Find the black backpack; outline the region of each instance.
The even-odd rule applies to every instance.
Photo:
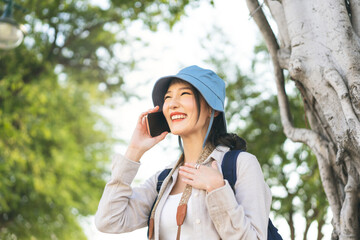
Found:
[[[234,192],[235,192],[235,188],[234,187],[237,179],[236,170],[237,158],[241,151],[243,150],[233,150],[226,153],[222,162],[222,171],[224,178],[228,181]],[[283,240],[281,236],[278,232],[278,230],[273,224],[271,220],[269,218],[268,227],[268,240]],[[157,187],[156,189],[159,194],[159,192],[162,184],[164,180],[168,175],[170,173],[171,169],[165,169],[158,175]],[[156,201],[156,198],[155,200],[150,212],[151,212],[154,205]],[[150,220],[150,215],[149,218]]]

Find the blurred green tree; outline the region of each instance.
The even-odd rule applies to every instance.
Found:
[[[315,157],[307,146],[299,143],[295,144],[286,139],[282,128],[277,100],[276,93],[266,87],[267,76],[273,77],[267,73],[272,71],[266,64],[269,60],[268,51],[263,43],[254,47],[254,56],[249,74],[243,74],[241,69],[228,55],[234,48],[220,28],[215,27],[214,32],[208,35],[208,39],[203,42],[204,48],[208,49],[209,55],[208,63],[214,66],[217,72],[227,83],[226,91],[227,101],[225,110],[229,128],[247,141],[249,152],[256,155],[262,167],[265,179],[272,190],[273,198],[272,211],[275,217],[284,219],[288,224],[291,239],[295,240],[296,236],[302,234],[304,240],[308,239],[307,234],[311,225],[317,223],[318,240],[323,238],[322,229],[326,222],[328,203],[321,182]],[[288,81],[287,86],[294,122],[298,127],[306,127],[306,122],[302,100],[294,86]],[[305,228],[302,233],[296,226],[300,224],[296,215],[302,216],[305,221]],[[284,226],[278,226],[280,230]],[[314,239],[312,235],[310,239]]]
[[[50,1],[31,0],[27,1],[20,0],[15,2],[25,8],[27,12],[15,11],[14,16],[17,22],[24,24],[28,32],[23,44],[19,47],[10,51],[0,51],[0,221],[0,239],[82,239],[86,238],[77,220],[78,216],[94,214],[104,185],[105,163],[111,150],[111,127],[94,109],[110,96],[119,96],[125,98],[132,95],[121,90],[124,72],[134,67],[135,60],[130,58],[123,60],[120,52],[124,47],[142,39],[130,38],[126,33],[127,28],[134,21],[141,21],[152,30],[156,30],[157,26],[160,22],[165,22],[171,27],[181,16],[188,1],[117,1],[60,0]]]

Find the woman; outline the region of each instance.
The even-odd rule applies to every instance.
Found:
[[[245,141],[234,134],[227,134],[224,112],[225,84],[213,71],[194,66],[190,66],[182,70],[176,75],[161,78],[155,84],[152,95],[155,108],[141,114],[127,150],[124,156],[120,155],[114,157],[111,180],[107,183],[97,211],[95,220],[97,228],[101,231],[111,233],[119,233],[132,231],[139,228],[145,227],[150,218],[149,235],[150,239],[257,239],[266,239],[271,199],[271,193],[264,180],[261,169],[256,157],[246,152],[241,152],[237,159],[235,194],[227,181],[223,179],[220,168],[225,153],[230,150],[246,148]],[[140,165],[140,158],[149,149],[165,138],[167,131],[156,137],[151,137],[148,133],[145,120],[147,114],[159,111],[161,108],[172,133],[179,136],[179,142],[182,154],[163,183],[159,193],[156,189],[157,181],[160,171],[139,187],[135,188],[130,187]]]

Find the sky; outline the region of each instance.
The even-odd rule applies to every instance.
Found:
[[[124,104],[121,100],[113,99],[115,109],[105,108],[98,109],[102,114],[107,117],[114,127],[114,136],[127,142],[130,140],[131,134],[140,113],[152,107],[151,95],[152,87],[157,79],[163,76],[176,74],[181,68],[195,64],[205,68],[210,67],[205,61],[209,56],[209,52],[217,48],[216,41],[222,41],[222,39],[214,39],[213,45],[203,47],[207,34],[213,32],[214,27],[221,29],[229,42],[229,47],[224,54],[231,56],[231,60],[238,63],[244,72],[250,69],[254,45],[260,42],[261,37],[254,22],[250,17],[245,1],[231,0],[224,1],[216,0],[214,6],[210,6],[206,1],[201,1],[200,6],[194,9],[186,8],[186,15],[174,27],[171,32],[166,26],[160,25],[158,32],[151,32],[145,29],[140,22],[135,22],[129,30],[128,34],[135,36],[141,36],[142,40],[147,41],[148,45],[135,44],[125,49],[119,49],[117,54],[123,58],[134,57],[141,60],[137,62],[135,70],[125,74],[125,90],[136,93],[141,99],[132,98]],[[142,165],[135,179],[137,183],[146,179],[157,171],[162,169],[179,157],[177,138],[169,134],[166,139],[147,152],[141,160]],[[147,229],[145,228],[129,233],[121,234],[107,234],[97,231],[94,222],[94,216],[80,219],[88,240],[110,240],[114,239],[121,240],[130,239],[145,240]],[[126,149],[126,144],[115,144],[113,153],[124,153]],[[278,228],[284,239],[288,239],[289,233],[288,228]],[[273,221],[276,226],[287,226],[281,221]],[[275,88],[275,83],[271,82],[267,87],[270,91]],[[298,227],[300,232],[302,227],[300,223]],[[324,239],[330,239],[329,235]],[[302,239],[301,235],[296,239]]]

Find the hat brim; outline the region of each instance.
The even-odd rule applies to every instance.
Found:
[[[164,101],[164,97],[172,80],[179,79],[187,82],[197,89],[204,98],[208,105],[213,109],[217,111],[224,112],[224,107],[222,102],[220,98],[216,97],[216,98],[209,96],[217,96],[207,85],[200,81],[196,78],[186,74],[179,74],[177,75],[173,75],[164,77],[159,79],[155,84],[153,89],[152,96],[154,106],[158,106],[162,109]]]

